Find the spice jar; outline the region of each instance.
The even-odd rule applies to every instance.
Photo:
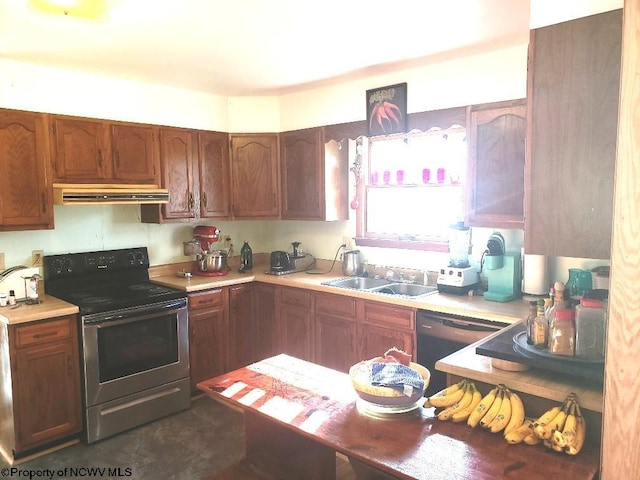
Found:
[[[593,359],[600,359],[604,358],[604,344],[606,317],[606,309],[603,301],[597,299],[583,298],[580,304],[575,307],[575,323],[576,333],[575,354],[577,357]]]
[[[537,314],[534,320],[533,333],[533,346],[537,349],[545,349],[548,345],[548,341],[549,325],[544,310],[544,300],[540,298],[537,302]]]
[[[573,356],[575,352],[575,342],[574,309],[570,308],[556,308],[554,311],[554,317],[550,326],[549,339],[549,352],[556,355]]]

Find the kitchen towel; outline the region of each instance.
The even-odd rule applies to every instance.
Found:
[[[406,394],[407,391],[406,386],[410,386],[417,390],[422,390],[424,387],[424,380],[418,372],[407,366],[397,363],[387,363],[373,362],[371,365],[370,383],[375,386],[380,386],[392,388],[400,391]]]

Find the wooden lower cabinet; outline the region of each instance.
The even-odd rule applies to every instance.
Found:
[[[278,299],[276,308],[278,325],[278,333],[280,341],[280,351],[304,360],[313,361],[313,316],[312,293],[303,289],[281,287],[278,292]]]
[[[324,366],[347,373],[349,368],[358,361],[357,336],[357,302],[355,298],[338,295],[316,293],[314,306],[315,320],[315,362]]]
[[[230,319],[229,323],[230,331],[230,369],[233,370],[247,365],[255,361],[254,353],[255,323],[255,290],[252,284],[248,283],[229,287],[229,311]]]
[[[278,335],[276,317],[276,287],[272,285],[260,283],[254,284],[255,294],[254,329],[254,350],[253,355],[255,362],[279,354]]]
[[[412,354],[414,362],[416,358],[416,340],[415,325],[416,309],[369,301],[364,301],[362,321],[358,327],[359,350],[362,359],[367,359],[381,355],[388,349],[394,346]]]
[[[190,372],[192,391],[196,392],[196,384],[202,381],[225,372],[229,370],[229,341],[228,294],[226,287],[202,292],[189,294],[189,308]]]
[[[76,315],[70,315],[49,320],[37,321],[19,325],[2,324],[1,345],[1,361],[4,373],[10,375],[11,388],[2,390],[1,422],[3,426],[0,440],[5,451],[17,457],[26,452],[75,436],[82,431],[80,376]]]

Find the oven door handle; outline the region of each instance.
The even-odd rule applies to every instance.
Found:
[[[111,326],[135,322],[140,320],[144,317],[152,316],[155,314],[167,311],[176,311],[186,307],[186,300],[185,298],[167,302],[160,304],[154,304],[142,307],[137,307],[134,309],[119,310],[95,315],[95,317],[91,316],[84,317],[82,321],[84,325],[92,325],[99,326],[107,323]]]

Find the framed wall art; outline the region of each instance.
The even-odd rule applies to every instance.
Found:
[[[366,95],[366,100],[368,132],[369,136],[373,136],[386,135],[406,132],[407,118],[407,83],[402,83],[393,85],[367,90]]]

